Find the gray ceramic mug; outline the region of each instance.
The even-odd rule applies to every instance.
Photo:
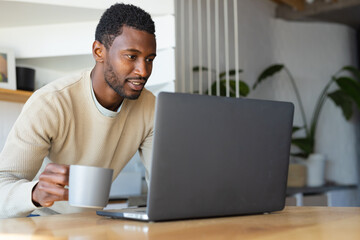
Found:
[[[107,205],[111,186],[113,173],[113,169],[103,168],[90,166],[76,165],[70,165],[69,182],[69,204],[76,207],[97,208],[103,208]]]

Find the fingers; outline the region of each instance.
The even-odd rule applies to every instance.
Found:
[[[50,163],[46,166],[45,171],[47,170],[51,172],[63,174],[68,174],[69,172],[70,166],[68,165],[58,164],[52,163]]]
[[[68,185],[69,175],[69,170],[70,166],[68,165],[64,165],[52,163],[51,163],[47,165],[42,175],[43,175],[45,181],[54,182],[52,183],[58,184],[64,186]]]
[[[43,173],[39,177],[39,181],[37,185],[33,189],[32,196],[32,200],[36,203],[40,204],[42,206],[47,207],[52,206],[55,201],[61,201],[68,200],[68,189],[64,188],[68,184],[69,178],[69,165],[63,165],[51,163],[46,166],[46,167]]]
[[[68,175],[65,175],[56,173],[48,172],[44,171],[39,177],[39,181],[51,183],[55,185],[58,185],[63,187],[67,185],[68,185],[69,178]]]
[[[37,187],[39,191],[46,193],[46,195],[53,196],[52,199],[61,200],[68,200],[68,189],[65,188],[61,186],[46,182],[39,182]],[[49,196],[48,198],[50,198]]]
[[[68,190],[63,187],[49,183],[39,181],[33,192],[33,198],[37,200],[35,201],[41,205],[41,206],[45,207],[49,207],[53,205],[55,201],[61,201],[68,200]]]

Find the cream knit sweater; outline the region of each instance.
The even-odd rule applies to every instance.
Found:
[[[138,149],[146,169],[149,170],[151,158],[155,97],[145,88],[137,100],[124,100],[119,114],[113,118],[102,115],[97,108],[91,95],[90,72],[86,72],[67,78],[60,79],[49,84],[35,92],[27,102],[9,134],[5,145],[0,155],[0,218],[26,216],[33,212],[42,215],[54,213],[66,213],[82,211],[85,209],[70,207],[66,201],[56,203],[50,208],[38,208],[33,205],[31,198],[32,189],[37,182],[37,174],[45,158],[56,163],[69,165],[74,164],[104,167],[114,169],[114,179]]]

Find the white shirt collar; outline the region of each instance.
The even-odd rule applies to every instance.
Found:
[[[119,113],[121,109],[122,104],[120,104],[120,105],[116,112],[114,111],[109,110],[104,107],[100,104],[96,98],[93,88],[91,78],[90,80],[91,82],[90,82],[92,97],[97,108],[100,112],[103,115],[109,117],[116,117]]]

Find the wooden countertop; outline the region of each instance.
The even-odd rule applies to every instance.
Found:
[[[0,239],[30,239],[34,240],[51,239],[70,239],[93,240],[98,239],[102,240],[123,239],[208,239],[268,239],[285,240],[310,239],[360,239],[360,208],[346,207],[286,207],[284,211],[268,214],[194,220],[150,223],[104,218],[92,213],[69,214],[40,217],[9,219],[0,220]]]

